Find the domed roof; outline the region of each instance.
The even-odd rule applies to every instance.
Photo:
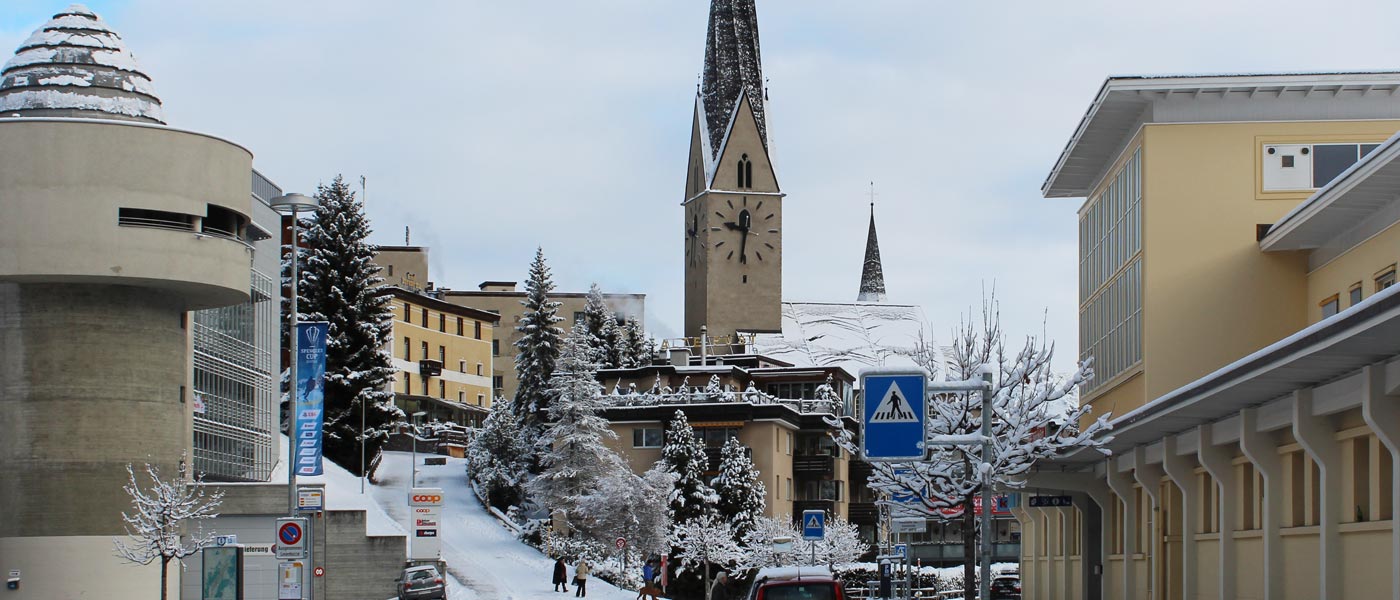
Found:
[[[94,13],[81,4],[74,4],[56,15],[21,44],[14,55],[0,71],[0,117],[17,116],[52,116],[134,120],[164,124],[161,102],[156,96],[149,77],[141,71],[134,57],[126,48],[119,35]]]

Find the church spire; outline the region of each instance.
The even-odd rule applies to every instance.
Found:
[[[745,93],[752,107],[760,138],[766,146],[767,142],[764,106],[764,94],[756,13],[754,0],[712,0],[709,19],[703,74],[699,93],[704,106],[711,156],[718,152],[741,92]]]
[[[863,269],[857,301],[866,302],[883,302],[886,298],[886,292],[874,218],[873,185],[872,183],[872,200],[870,204],[871,210],[866,248]]]

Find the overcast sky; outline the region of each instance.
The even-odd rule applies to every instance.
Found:
[[[543,246],[562,291],[582,290],[595,280],[610,291],[646,293],[649,330],[661,336],[679,335],[682,324],[682,198],[691,112],[703,52],[708,0],[537,0],[428,2],[243,0],[236,2],[101,0],[88,3],[120,33],[153,79],[170,125],[222,135],[253,150],[257,168],[288,190],[309,192],[338,173],[368,179],[368,207],[378,244],[402,244],[409,225],[413,244],[431,246],[431,278],[441,286],[472,289],[481,280],[522,280],[535,247]],[[758,0],[774,159],[785,199],[784,298],[807,301],[854,301],[861,268],[870,182],[875,181],[877,215],[889,300],[922,305],[943,343],[959,318],[995,284],[1007,330],[1017,337],[1046,328],[1060,346],[1059,368],[1069,366],[1076,348],[1076,217],[1079,200],[1040,198],[1039,186],[1107,74],[1400,69],[1399,3],[1177,1],[1172,3]],[[13,48],[67,2],[7,0],[0,18],[0,48]]]

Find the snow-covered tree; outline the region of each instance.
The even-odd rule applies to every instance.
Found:
[[[684,568],[697,568],[703,570],[703,582],[706,598],[710,598],[712,567],[724,568],[743,561],[745,552],[736,541],[732,525],[721,518],[711,515],[704,515],[689,522],[677,524],[674,529],[670,545],[678,549],[674,556],[679,564]]]
[[[711,483],[719,498],[717,506],[720,515],[725,518],[734,526],[736,539],[742,539],[754,526],[757,520],[763,513],[766,490],[750,457],[748,448],[731,436],[726,442],[721,451],[720,473]]]
[[[640,367],[650,365],[652,361],[652,355],[654,351],[654,345],[651,339],[647,336],[641,323],[634,317],[628,319],[623,329],[623,343],[626,348],[624,353],[627,361],[626,367]]]
[[[979,379],[985,368],[992,374],[992,411],[991,452],[984,457],[981,443],[932,446],[931,460],[911,463],[872,462],[871,488],[877,492],[916,498],[900,509],[924,516],[936,516],[939,508],[970,507],[985,485],[998,490],[1023,488],[1026,476],[1037,462],[1087,447],[1107,454],[1108,413],[1081,430],[1079,422],[1090,408],[1072,405],[1076,387],[1092,377],[1091,360],[1084,360],[1067,376],[1051,372],[1054,345],[1030,335],[1019,349],[1008,350],[995,296],[983,302],[980,324],[966,317],[956,333],[950,365],[941,364],[941,352],[923,351],[915,358],[931,373],[944,372],[950,380]],[[928,442],[974,439],[980,434],[982,403],[980,392],[943,394],[928,403]],[[974,593],[977,521],[972,510],[964,510],[965,594]],[[828,423],[839,430],[838,443],[851,452],[859,452],[850,433],[841,428],[840,422],[829,418]]]
[[[161,568],[160,581],[160,599],[167,599],[168,565],[171,560],[181,560],[212,544],[213,533],[205,534],[201,521],[218,517],[216,510],[223,500],[222,490],[207,495],[201,476],[190,480],[186,459],[182,455],[176,477],[170,480],[163,480],[157,467],[147,463],[144,470],[150,481],[149,488],[139,485],[132,465],[127,465],[129,480],[122,488],[131,499],[133,511],[121,513],[128,540],[114,539],[115,551],[119,557],[135,564],[148,565],[158,560]],[[190,535],[187,530],[192,525],[197,525],[196,531]]]
[[[801,537],[794,524],[790,513],[775,517],[759,516],[747,532],[742,535],[741,542],[743,556],[738,566],[742,569],[754,569],[768,567],[788,566],[796,564],[795,543]],[[787,538],[793,541],[793,547],[783,553],[775,550],[773,541],[780,538]]]
[[[581,322],[588,344],[598,358],[602,368],[612,368],[618,366],[608,361],[613,349],[611,342],[608,338],[610,326],[615,328],[615,323],[610,323],[614,317],[613,311],[608,307],[602,291],[597,283],[593,283],[588,292]]]
[[[676,476],[660,468],[653,468],[641,476],[636,475],[624,468],[600,480],[597,490],[580,498],[577,507],[586,528],[597,540],[607,543],[618,537],[627,538],[629,552],[638,552],[645,556],[669,552],[669,539],[671,524],[666,504]]]
[[[665,469],[677,476],[669,501],[669,513],[674,523],[683,524],[704,516],[713,515],[719,498],[706,482],[703,473],[707,470],[708,460],[704,444],[696,436],[683,411],[677,411],[667,430],[665,443],[662,450],[662,461]]]
[[[559,355],[563,332],[556,324],[563,320],[557,313],[560,302],[550,300],[548,296],[555,286],[542,249],[538,248],[525,284],[526,298],[520,302],[525,307],[517,329],[522,334],[515,344],[518,351],[516,362],[518,384],[511,411],[521,423],[525,440],[532,442],[537,438],[542,425],[541,415],[547,413],[549,406],[548,391]]]
[[[600,334],[603,353],[600,357],[603,368],[620,368],[626,361],[626,349],[623,336],[623,330],[617,325],[618,316],[613,312],[608,319],[604,320]]]
[[[807,541],[801,540],[800,533],[794,528],[798,542],[795,557],[799,564],[812,564],[812,558],[815,554],[815,566],[826,566],[833,570],[838,566],[854,562],[870,548],[860,539],[858,526],[838,515],[830,515],[825,522],[824,536],[821,540]]]
[[[565,339],[548,391],[550,424],[537,444],[542,452],[540,462],[543,471],[527,485],[534,501],[560,515],[571,527],[584,528],[588,523],[579,512],[579,504],[582,498],[598,489],[601,482],[629,469],[624,460],[606,445],[606,441],[618,438],[606,420],[597,414],[608,402],[596,377],[597,365],[585,338],[586,333],[581,325],[576,325],[570,336]]]
[[[528,467],[533,450],[521,438],[520,429],[507,401],[503,398],[497,398],[480,430],[470,443],[467,456],[471,479],[486,497],[489,504],[501,510],[517,504],[522,500]]]
[[[375,287],[383,281],[374,260],[376,247],[367,241],[372,231],[362,203],[339,175],[328,185],[319,185],[316,194],[318,205],[311,219],[304,220],[304,257],[300,270],[300,319],[304,321],[325,321],[329,322],[325,373],[324,456],[354,473],[360,474],[362,410],[364,423],[366,464],[373,464],[388,436],[388,425],[403,419],[403,412],[394,405],[389,388],[395,373],[390,360],[391,309],[390,298]]]

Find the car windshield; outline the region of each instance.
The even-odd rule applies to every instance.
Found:
[[[410,573],[410,578],[414,580],[419,580],[432,579],[438,576],[434,570],[428,569],[430,570],[425,570],[415,571]]]
[[[762,600],[835,600],[834,582],[813,582],[811,583],[796,583],[771,586],[763,590]]]

